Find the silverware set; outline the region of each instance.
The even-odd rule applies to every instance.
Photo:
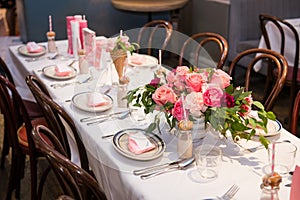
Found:
[[[87,117],[80,119],[80,122],[87,122],[87,125],[95,125],[104,122],[108,120],[117,119],[124,119],[128,117],[130,113],[129,109],[124,111],[122,111],[109,114],[99,115],[91,117]],[[103,136],[104,138],[109,137],[110,137],[110,135],[108,136]]]
[[[55,89],[60,88],[71,85],[76,84],[82,84],[88,82],[91,78],[91,76],[88,77],[84,79],[79,80],[71,82],[63,83],[56,83],[49,86],[52,87]]]
[[[135,170],[133,172],[134,175],[140,176],[141,179],[145,180],[165,173],[174,171],[179,170],[183,170],[185,169],[195,161],[194,157],[191,158],[179,160],[169,163],[158,165],[146,168]]]

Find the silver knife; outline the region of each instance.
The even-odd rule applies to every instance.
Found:
[[[161,170],[170,166],[177,164],[181,161],[182,161],[181,159],[179,160],[168,163],[166,163],[158,165],[145,168],[141,169],[134,170],[133,173],[135,175],[140,175],[154,171],[159,170]]]
[[[130,112],[127,110],[123,111],[122,111],[109,114],[100,115],[93,117],[87,117],[80,119],[80,122],[87,122],[100,119],[108,118],[115,115],[121,114],[126,112]]]
[[[186,168],[188,166],[193,163],[195,159],[194,158],[193,156],[192,158],[186,159],[185,159],[181,161],[177,164],[170,166],[161,170],[157,171],[150,173],[152,172],[145,174],[141,175],[140,178],[144,180],[147,179],[154,177],[158,175],[173,171],[178,170],[182,170]]]

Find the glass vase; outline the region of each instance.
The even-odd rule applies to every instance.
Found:
[[[205,116],[203,115],[194,115],[196,116],[192,116],[194,120],[193,123],[192,135],[193,139],[193,143],[196,143],[202,140],[206,135],[205,118]]]
[[[178,132],[177,139],[178,137],[177,148],[178,157],[181,159],[191,158],[193,155],[193,146],[192,131],[190,130],[179,130]]]

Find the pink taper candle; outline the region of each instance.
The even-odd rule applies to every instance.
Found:
[[[49,30],[51,33],[52,29],[52,18],[50,14],[49,16]]]

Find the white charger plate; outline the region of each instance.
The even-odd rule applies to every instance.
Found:
[[[274,136],[280,134],[280,133],[282,129],[282,124],[277,120],[273,121],[275,120],[268,120],[267,127],[268,133],[265,133],[262,129],[258,130],[256,130],[256,134],[254,135],[262,135],[266,137],[270,136]]]
[[[166,146],[165,142],[157,135],[153,133],[148,133],[144,130],[142,129],[132,128],[130,129],[125,129],[118,132],[114,135],[113,140],[113,145],[116,151],[122,155],[128,158],[141,161],[146,161],[155,159],[159,157],[165,152]],[[155,148],[149,151],[145,152],[141,154],[135,154],[128,149],[128,134],[132,133],[135,132],[140,132],[146,135],[150,142],[155,145]]]
[[[128,65],[135,67],[154,67],[158,65],[158,59],[154,57],[153,56],[140,54],[134,53],[133,55],[128,57]],[[140,64],[137,64],[133,62],[133,57],[135,56],[139,56],[144,61]]]
[[[92,107],[88,106],[88,94],[91,93],[96,93],[94,92],[82,92],[84,93],[75,94],[77,95],[73,96],[72,101],[73,105],[77,108],[84,111],[91,112],[102,112],[107,110],[113,107],[113,101],[111,97],[107,95],[100,93],[109,103],[103,106]]]
[[[71,73],[67,76],[57,76],[55,72],[55,67],[58,65],[51,65],[44,67],[42,70],[43,74],[49,78],[55,79],[58,80],[65,80],[73,78],[77,75],[77,70],[74,68],[70,66],[65,66],[68,67],[71,71]]]
[[[25,45],[22,46],[21,45],[18,49],[18,51],[21,55],[29,57],[38,57],[44,55],[46,52],[46,47],[41,45],[38,45],[44,49],[40,52],[33,53],[29,52],[28,53],[27,46]]]

